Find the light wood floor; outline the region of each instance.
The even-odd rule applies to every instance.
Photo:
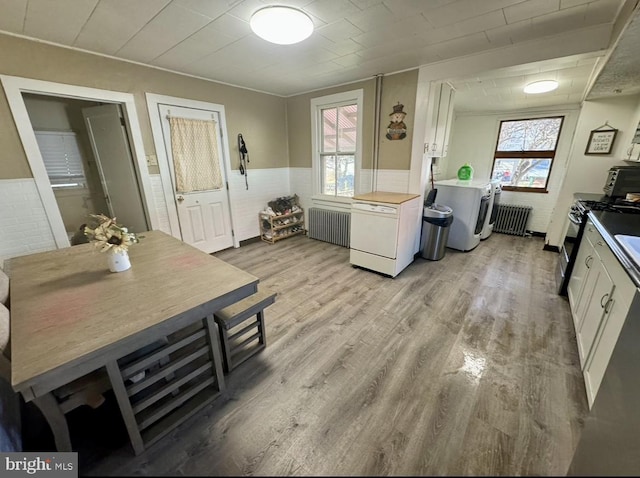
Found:
[[[277,302],[266,310],[268,347],[227,376],[229,400],[220,399],[137,458],[127,445],[79,471],[84,475],[560,475],[566,474],[587,408],[568,302],[555,294],[554,270],[557,254],[542,251],[543,240],[495,234],[469,254],[448,250],[444,259],[435,263],[419,259],[394,279],[349,266],[347,249],[299,236],[271,245],[259,242],[215,255],[253,274],[278,292]]]

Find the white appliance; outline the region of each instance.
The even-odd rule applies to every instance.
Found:
[[[475,248],[480,242],[480,237],[488,211],[492,187],[489,181],[476,180],[470,181],[460,181],[456,179],[448,179],[434,182],[437,189],[437,203],[452,207],[454,218],[447,241],[447,247],[467,252]]]
[[[483,227],[480,235],[480,239],[483,240],[487,239],[492,233],[496,219],[502,191],[500,180],[491,180],[491,195],[488,209]]]
[[[414,260],[414,247],[419,228],[421,211],[420,196],[413,194],[382,192],[373,192],[354,196],[351,211],[350,248],[350,261],[352,265],[358,266],[395,277]]]

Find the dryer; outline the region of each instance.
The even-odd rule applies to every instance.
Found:
[[[491,183],[487,180],[460,181],[456,179],[435,181],[438,203],[452,208],[454,220],[450,227],[449,236],[447,242],[447,247],[467,252],[475,248],[480,242],[481,235],[489,209],[492,189]]]
[[[481,241],[487,239],[492,233],[497,216],[502,190],[500,180],[491,180],[491,186],[492,186],[488,212],[486,216],[485,221],[480,237]]]

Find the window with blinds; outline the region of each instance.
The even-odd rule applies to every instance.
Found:
[[[36,131],[35,134],[44,163],[48,175],[53,188],[74,188],[85,187],[86,181],[81,152],[77,135],[73,132],[41,131]]]

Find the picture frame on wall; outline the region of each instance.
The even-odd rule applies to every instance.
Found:
[[[584,154],[589,155],[610,154],[612,150],[618,130],[605,124],[606,128],[602,127],[592,130],[589,137],[586,149]]]

